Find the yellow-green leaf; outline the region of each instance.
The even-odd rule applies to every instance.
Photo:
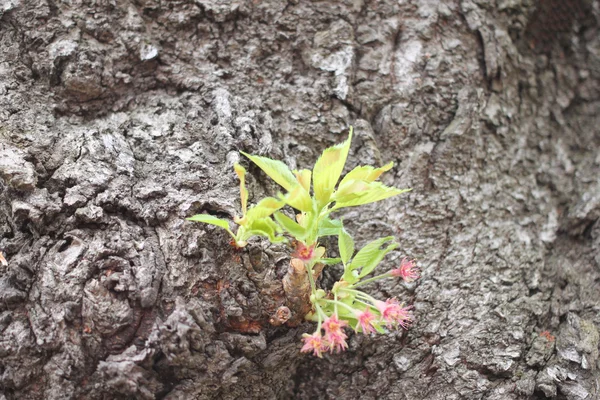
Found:
[[[312,211],[313,207],[312,199],[307,191],[300,185],[298,184],[293,188],[285,195],[280,194],[280,198],[287,204],[296,209],[306,212]]]
[[[337,191],[333,194],[332,199],[337,201],[341,198],[351,199],[358,197],[365,192],[370,189],[370,184],[364,181],[360,180],[354,180],[347,182],[343,185],[340,185]]]
[[[212,225],[220,227],[226,230],[229,234],[235,238],[235,236],[230,229],[228,221],[220,219],[211,215],[207,214],[198,214],[186,219],[190,221],[206,223]]]
[[[345,165],[349,150],[352,137],[352,128],[350,128],[350,132],[347,140],[340,144],[326,149],[317,161],[313,169],[313,188],[318,206],[322,207],[328,203]]]
[[[198,214],[191,217],[187,218],[187,220],[197,222],[201,222],[221,227],[222,228],[229,230],[229,225],[228,221],[220,219],[211,215],[207,214]]]
[[[319,263],[321,263],[327,265],[334,265],[339,263],[343,260],[340,258],[321,258],[320,260],[319,258]]]
[[[237,163],[234,164],[234,169],[240,181],[240,193],[242,212],[242,216],[245,216],[247,211],[248,191],[245,184],[245,179],[246,171],[244,167]]]
[[[275,220],[277,221],[282,228],[292,235],[295,239],[299,240],[303,240],[306,234],[306,230],[301,226],[290,218],[284,214],[280,212],[276,212],[274,215]]]
[[[399,189],[392,187],[385,186],[379,182],[371,182],[368,189],[357,193],[351,193],[336,199],[336,203],[332,210],[336,210],[342,208],[367,204],[383,200],[409,191],[412,189]]]
[[[398,246],[398,244],[394,242],[394,236],[389,236],[383,238],[377,239],[364,246],[356,255],[352,260],[351,264],[347,266],[347,272],[357,271],[360,269],[358,276],[359,279],[371,273],[373,270],[387,254]]]
[[[337,236],[342,228],[341,220],[333,220],[326,218],[319,224],[318,235],[319,237],[324,236]]]
[[[288,191],[298,184],[294,175],[283,162],[265,157],[251,155],[244,152],[240,152],[253,162],[267,174],[272,179]]]
[[[263,199],[257,204],[249,209],[247,215],[247,220],[251,222],[248,222],[251,224],[253,220],[260,219],[271,215],[285,205],[284,202],[272,197],[268,197]]]
[[[391,162],[379,168],[375,168],[371,166],[359,166],[355,168],[347,174],[344,177],[340,183],[338,192],[342,190],[344,186],[354,181],[364,181],[368,183],[377,180],[384,172],[389,171],[395,163]]]
[[[338,245],[341,259],[344,265],[348,263],[354,252],[354,242],[352,238],[346,230],[342,228],[340,231],[338,239]]]
[[[281,242],[285,240],[285,238],[276,235],[281,229],[269,218],[261,218],[263,219],[256,220],[251,223],[247,232],[243,240],[247,240],[249,238],[254,235],[259,235],[267,237],[271,243],[276,243]]]
[[[375,322],[377,323],[373,323],[372,325],[378,333],[383,334],[384,334],[388,333],[386,329],[383,327],[381,323]]]
[[[357,283],[359,279],[358,276],[358,272],[354,270],[346,269],[343,275],[342,276],[342,280],[351,284]]]
[[[310,189],[311,179],[312,172],[310,170],[304,169],[300,171],[293,171],[294,175],[295,175],[297,180],[302,187],[308,192],[310,193]]]

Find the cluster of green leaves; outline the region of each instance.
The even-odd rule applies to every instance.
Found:
[[[352,239],[348,233],[343,230],[338,239],[338,244],[342,262],[344,266],[344,273],[341,279],[350,284],[355,284],[368,275],[372,273],[377,266],[387,254],[398,247],[393,236],[390,236],[374,240],[367,244],[352,257],[354,250],[354,245]]]
[[[347,140],[340,144],[326,149],[317,161],[312,170],[291,171],[283,162],[265,157],[242,153],[284,189],[286,193],[278,193],[277,197],[267,197],[248,209],[248,192],[245,185],[246,170],[239,164],[235,164],[235,170],[240,180],[242,215],[233,220],[239,226],[235,234],[230,230],[228,221],[206,214],[193,215],[189,220],[207,223],[222,227],[228,231],[238,246],[245,246],[251,236],[264,236],[274,243],[284,241],[283,233],[286,233],[307,247],[314,247],[321,236],[340,236],[340,252],[344,251],[341,259],[345,264],[351,258],[354,246],[352,240],[344,229],[341,221],[330,217],[331,213],[343,208],[362,205],[382,200],[410,190],[389,187],[376,180],[385,172],[394,167],[392,162],[382,167],[360,166],[353,169],[340,180],[349,151],[352,135],[352,127]],[[347,267],[348,278],[364,275],[369,268],[359,264],[366,256],[362,249]],[[287,204],[298,213],[292,218],[280,211]]]
[[[239,226],[235,235],[230,229],[228,221],[213,216],[209,214],[197,214],[187,219],[191,221],[201,222],[221,227],[225,229],[232,237],[236,246],[243,247],[247,244],[247,240],[253,236],[263,236],[269,239],[273,243],[285,241],[285,238],[281,235],[282,230],[278,224],[274,222],[271,216],[285,205],[283,201],[270,197],[264,198],[252,207],[248,208],[248,199],[249,195],[245,182],[246,169],[239,164],[235,164],[234,169],[240,181],[240,195],[241,199],[242,217],[234,217],[234,222]]]

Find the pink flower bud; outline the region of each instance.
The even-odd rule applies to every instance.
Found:
[[[304,262],[308,262],[309,261],[313,258],[314,254],[314,245],[312,246],[307,246],[301,242],[297,242],[295,251],[292,255],[293,258],[296,258],[300,259]]]
[[[348,325],[346,321],[339,320],[336,314],[335,314],[323,321],[323,328],[325,331],[325,339],[329,344],[330,351],[333,353],[334,351],[338,352],[343,351],[347,348],[346,338],[348,338],[342,329]]]
[[[390,271],[390,274],[395,277],[400,277],[406,282],[412,282],[420,277],[420,269],[415,265],[414,260],[407,260],[407,258],[404,258],[401,263],[400,267]]]
[[[320,332],[316,332],[311,335],[307,334],[303,335],[304,346],[302,347],[301,352],[308,353],[312,351],[314,355],[321,358],[322,356],[322,352],[328,350],[328,344],[323,339]]]
[[[376,331],[373,325],[376,315],[371,312],[368,306],[364,311],[360,312],[358,311],[354,313],[358,321],[356,329],[357,332],[359,326],[364,334],[376,333]]]
[[[413,306],[403,307],[401,306],[396,299],[389,299],[384,302],[378,300],[375,305],[381,314],[382,318],[387,324],[388,328],[395,326],[400,326],[406,330],[413,323],[413,317],[410,311]]]

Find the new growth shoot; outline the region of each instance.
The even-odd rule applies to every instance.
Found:
[[[238,226],[235,233],[230,230],[229,222],[207,214],[195,215],[188,220],[211,224],[224,228],[232,237],[232,242],[239,247],[244,247],[251,236],[263,236],[273,243],[284,242],[289,237],[295,239],[295,250],[292,255],[292,265],[303,265],[310,285],[311,310],[304,318],[317,322],[316,330],[311,334],[304,334],[302,352],[311,352],[320,358],[325,351],[338,352],[347,349],[345,329],[350,328],[365,334],[385,333],[387,329],[400,327],[408,329],[413,319],[410,309],[393,298],[381,301],[360,290],[364,284],[381,279],[400,278],[409,283],[419,278],[420,271],[412,260],[403,259],[399,267],[382,274],[371,276],[375,269],[384,257],[400,246],[392,236],[375,239],[356,251],[353,238],[345,228],[342,221],[332,216],[335,211],[380,201],[411,190],[386,186],[377,179],[393,167],[393,161],[379,168],[368,166],[358,166],[341,178],[349,151],[353,133],[351,128],[347,140],[324,151],[312,169],[290,170],[283,162],[264,157],[242,153],[285,190],[274,197],[264,198],[253,206],[248,207],[248,191],[245,184],[246,169],[236,163],[234,169],[240,181],[241,215],[233,219]],[[342,264],[344,271],[341,278],[329,292],[317,287],[319,275],[324,265]],[[320,239],[327,236],[337,236],[339,258],[327,258],[327,249],[320,245]],[[290,217],[281,211],[286,205],[294,209],[294,217]]]

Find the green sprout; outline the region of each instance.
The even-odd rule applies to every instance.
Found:
[[[342,220],[333,218],[332,213],[341,209],[373,203],[410,191],[387,186],[378,181],[379,177],[393,167],[393,161],[377,169],[371,166],[358,166],[341,178],[349,152],[353,131],[351,127],[347,140],[324,151],[311,170],[292,171],[283,162],[241,152],[286,191],[274,197],[264,198],[248,209],[248,191],[245,185],[246,170],[238,163],[233,166],[240,181],[241,217],[235,217],[234,221],[238,226],[235,234],[230,230],[228,221],[206,214],[194,215],[187,220],[211,224],[224,228],[231,235],[236,246],[243,247],[252,236],[263,236],[273,243],[286,242],[286,235],[295,239],[296,250],[292,255],[292,267],[304,266],[310,287],[311,310],[305,317],[318,323],[316,332],[311,335],[305,334],[303,352],[311,352],[320,357],[323,351],[341,351],[347,347],[343,328],[349,326],[366,334],[377,332],[384,333],[386,327],[400,326],[406,328],[413,319],[408,307],[404,307],[394,299],[389,299],[385,302],[377,300],[356,288],[362,285],[379,279],[399,277],[408,283],[419,278],[419,270],[412,261],[403,260],[398,268],[374,277],[367,278],[387,254],[396,249],[399,245],[392,236],[376,239],[367,244],[355,254],[355,242],[343,226]],[[316,282],[324,265],[339,264],[343,264],[344,272],[341,278],[330,291],[317,288]],[[340,258],[326,258],[326,248],[319,246],[319,240],[326,236],[337,236]],[[295,211],[293,219],[279,210],[287,205]]]

